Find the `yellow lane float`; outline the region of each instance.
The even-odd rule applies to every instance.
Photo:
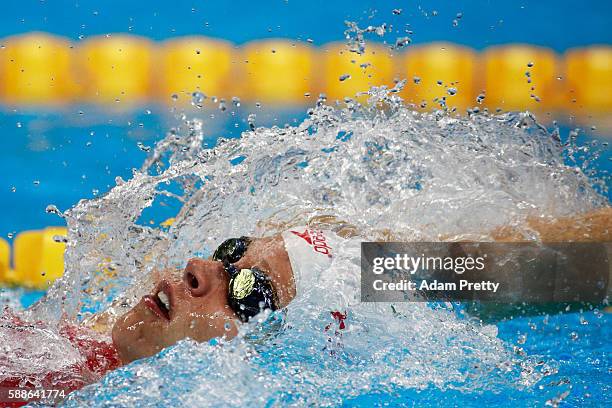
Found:
[[[567,53],[564,60],[565,78],[568,87],[564,107],[570,112],[574,111],[589,114],[609,113],[612,109],[612,46],[595,46],[594,47],[572,50]]]
[[[72,103],[97,103],[126,110],[137,104],[159,101],[174,105],[175,100],[190,102],[194,91],[228,100],[233,96],[274,106],[311,106],[314,102],[307,97],[325,93],[330,101],[352,98],[374,86],[393,86],[395,79],[409,79],[402,95],[409,103],[437,110],[442,98],[448,107],[455,107],[461,112],[480,103],[493,110],[529,110],[548,113],[561,110],[586,118],[607,118],[612,108],[612,46],[601,45],[570,50],[562,58],[549,49],[528,45],[507,45],[491,47],[478,56],[472,49],[452,44],[436,43],[393,51],[383,44],[373,43],[367,45],[363,55],[352,52],[344,43],[332,43],[316,49],[305,43],[282,40],[260,40],[238,47],[221,40],[192,36],[155,43],[145,38],[124,34],[100,36],[74,43],[67,39],[44,33],[30,33],[0,39],[0,103],[9,106],[51,106]],[[362,95],[358,99],[363,102],[368,98]]]
[[[42,289],[46,288],[56,279],[62,276],[64,269],[64,253],[66,245],[61,237],[65,237],[67,232],[65,228],[57,227],[49,227],[43,230],[31,231],[25,231],[17,235],[14,241],[13,248],[13,258],[14,270],[10,272],[8,282],[27,287]]]
[[[10,262],[10,247],[8,243],[4,239],[0,238],[0,282],[6,282],[8,277],[9,272]]]
[[[464,112],[466,108],[475,106],[479,89],[477,88],[475,72],[477,63],[477,57],[474,51],[468,48],[444,43],[437,43],[424,46],[419,46],[409,50],[401,57],[399,65],[399,77],[408,79],[402,95],[406,101],[422,108],[429,107],[439,107],[443,104],[450,108],[456,108]]]
[[[500,108],[505,111],[522,110],[541,111],[545,110],[549,111],[558,109],[561,84],[560,79],[560,67],[555,53],[548,49],[525,45],[509,45],[507,46],[493,47],[485,51],[482,57],[482,65],[484,72],[480,75],[484,80],[482,87],[486,93],[485,105],[494,110]]]
[[[346,97],[355,98],[356,94],[366,92],[373,86],[385,85],[390,88],[394,86],[394,69],[392,57],[388,48],[379,44],[368,44],[363,55],[351,51],[346,44],[338,43],[326,45],[322,54],[323,74],[322,80],[323,84],[322,88],[330,101],[341,100]],[[363,95],[357,98],[361,101],[367,100],[367,96]]]
[[[315,55],[310,46],[301,43],[282,40],[255,41],[244,46],[240,63],[240,75],[237,79],[241,84],[236,91],[247,101],[265,102],[270,105],[299,104],[306,104],[308,100],[306,97],[317,92],[315,64]]]
[[[190,102],[194,100],[196,104],[200,102],[191,97],[196,90],[207,96],[214,96],[227,98],[232,96],[232,81],[236,81],[233,72],[236,58],[233,51],[233,46],[228,42],[198,37],[187,37],[165,41],[160,48],[158,58],[159,63],[157,73],[159,77],[157,93],[161,101],[170,101],[174,95],[178,96],[179,103]]]
[[[0,102],[11,105],[25,104],[30,105],[45,105],[64,104],[73,100],[77,91],[74,81],[75,77],[71,64],[73,51],[71,43],[65,39],[41,33],[29,34],[11,37],[0,42]]]
[[[77,64],[79,74],[78,78],[83,92],[82,96],[85,101],[112,105],[127,106],[144,102],[152,96],[153,72],[153,43],[145,38],[125,35],[110,35],[90,39],[84,42],[79,48]]]

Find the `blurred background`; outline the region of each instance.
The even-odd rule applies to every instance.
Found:
[[[604,149],[594,168],[604,175],[612,166],[607,141],[612,132],[610,113],[612,106],[612,3],[600,1],[538,0],[512,1],[318,1],[279,0],[258,2],[240,0],[228,1],[4,0],[0,17],[0,130],[3,135],[0,156],[0,237],[0,261],[21,232],[62,225],[62,220],[48,206],[52,204],[64,211],[83,198],[92,198],[110,189],[118,176],[127,179],[142,163],[150,148],[168,132],[183,125],[183,116],[203,118],[207,144],[213,146],[218,136],[237,137],[251,126],[298,124],[323,93],[329,104],[380,85],[392,87],[400,80],[408,80],[400,95],[417,110],[454,109],[460,114],[487,109],[491,111],[530,110],[549,128],[557,121],[563,138],[578,127],[581,139],[603,142]]]

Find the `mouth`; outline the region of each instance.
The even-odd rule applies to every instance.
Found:
[[[162,280],[156,287],[153,294],[145,295],[143,298],[144,304],[155,314],[159,317],[167,321],[171,321],[172,309],[172,302],[173,298],[172,293],[172,289],[166,280]]]

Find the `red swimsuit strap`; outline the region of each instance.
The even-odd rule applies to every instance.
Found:
[[[94,336],[99,336],[99,334],[89,329],[74,325],[65,325],[59,332],[72,343],[86,359],[87,368],[91,371],[101,376],[108,371],[118,368],[121,364],[117,351],[112,342],[95,339]]]
[[[34,389],[33,379],[44,388],[63,390],[66,394],[81,388],[89,383],[97,380],[108,371],[118,368],[121,364],[118,354],[112,342],[97,339],[99,334],[91,330],[73,324],[64,324],[60,330],[60,334],[71,342],[74,346],[85,359],[85,365],[74,365],[58,371],[50,371],[42,378],[31,379],[20,376],[11,376],[3,378],[0,382],[0,388],[6,389],[10,388],[29,389]],[[13,315],[9,318],[16,327],[29,325],[18,317]],[[0,406],[20,406],[26,403],[16,403],[8,405],[4,401],[0,401]],[[44,323],[38,322],[34,326],[44,327]]]

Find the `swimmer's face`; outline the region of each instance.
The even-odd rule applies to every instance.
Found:
[[[229,308],[227,299],[229,280],[221,262],[198,259],[190,259],[181,279],[169,277],[160,281],[149,295],[144,296],[134,308],[118,319],[112,331],[113,340],[121,359],[125,363],[152,355],[186,337],[202,342],[217,337],[233,338],[237,333],[238,316]]]

